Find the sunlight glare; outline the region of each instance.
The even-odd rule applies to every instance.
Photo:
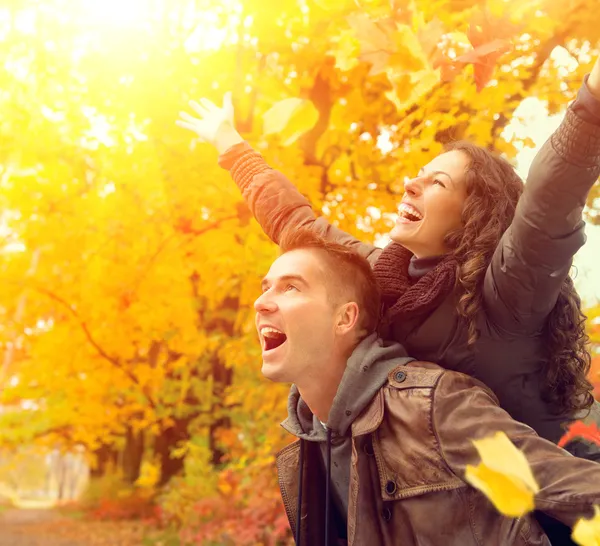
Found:
[[[80,0],[83,13],[92,22],[96,24],[124,27],[131,26],[144,21],[148,19],[148,15],[153,11],[153,4],[157,3],[152,0]]]

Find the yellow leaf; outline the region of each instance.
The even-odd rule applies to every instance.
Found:
[[[460,44],[467,46],[470,44],[468,36],[463,32],[461,32],[455,31],[448,34],[448,38],[450,39],[451,43],[455,45]]]
[[[337,46],[333,52],[336,60],[336,68],[345,71],[350,70],[359,64],[358,60],[360,45],[350,30],[341,31]]]
[[[393,28],[380,22],[374,21],[365,13],[350,14],[347,19],[350,26],[353,30],[357,39],[360,44],[360,60],[372,64],[369,75],[373,76],[384,72],[390,57],[395,51],[395,44],[389,33],[393,33]]]
[[[594,506],[595,515],[590,519],[581,519],[577,521],[573,528],[572,537],[573,541],[581,546],[600,546],[600,509],[598,506]]]
[[[436,50],[445,30],[443,23],[439,19],[435,18],[427,24],[419,24],[417,32],[417,36],[423,51],[430,60]]]
[[[135,483],[136,486],[144,488],[151,488],[155,486],[158,481],[160,477],[160,469],[157,464],[153,464],[147,461],[144,461],[141,466],[140,474],[138,478]]]
[[[353,3],[348,0],[315,0],[315,4],[321,8],[327,11],[338,11],[343,9],[347,7]]]
[[[527,137],[523,139],[523,144],[525,147],[534,148],[535,148],[536,145],[534,140],[530,137]]]
[[[394,89],[385,93],[388,99],[394,103],[398,111],[400,111],[418,101],[436,85],[440,82],[439,70],[432,70],[426,69],[410,74],[406,74],[402,72],[398,74],[393,69],[387,71],[388,77]]]
[[[396,32],[393,34],[393,38],[395,47],[395,52],[390,56],[389,65],[393,67],[397,70],[402,70],[408,73],[424,70],[428,67],[428,62],[422,46],[417,36],[408,25],[399,24],[396,28]],[[427,47],[431,47],[430,43]]]
[[[533,510],[534,508],[534,502],[533,493],[519,482],[501,473],[495,472],[481,463],[477,466],[467,465],[465,478],[468,483],[483,493],[494,505],[498,511],[507,516],[512,517],[519,517]]]
[[[280,137],[284,146],[290,145],[303,134],[308,131],[314,126],[318,119],[318,112],[312,102],[306,99],[294,98],[289,98],[278,102],[269,109],[263,116],[263,127],[265,135],[274,134],[278,134]]]
[[[477,466],[467,465],[465,477],[466,481],[486,495],[498,510],[503,514],[510,517],[520,517],[534,509],[534,495],[539,491],[539,487],[532,473],[524,454],[517,448],[503,432],[498,432],[494,436],[473,442],[481,458],[481,463]]]

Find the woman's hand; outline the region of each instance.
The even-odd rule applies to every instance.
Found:
[[[193,116],[185,112],[180,112],[180,118],[175,122],[179,126],[188,129],[196,133],[201,140],[212,144],[216,147],[219,153],[223,153],[232,146],[243,141],[243,139],[236,130],[234,126],[234,114],[231,93],[225,93],[223,100],[223,105],[220,109],[212,102],[205,98],[201,98],[198,102],[194,101],[190,101],[190,106],[198,116]]]
[[[588,87],[590,91],[596,99],[600,100],[600,57],[598,57],[593,67],[587,82]]]

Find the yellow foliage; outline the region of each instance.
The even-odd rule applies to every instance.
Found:
[[[600,24],[595,2],[586,0],[575,14],[566,4],[550,0],[489,0],[492,16],[521,24],[513,50],[497,60],[491,83],[478,94],[471,67],[459,72],[451,82],[440,82],[440,69],[432,69],[438,53],[459,56],[472,50],[466,34],[478,3],[473,0],[416,0],[408,2],[325,0],[305,3],[289,0],[265,3],[260,0],[187,2],[125,2],[110,20],[86,2],[65,16],[63,0],[41,0],[35,3],[8,2],[0,10],[0,41],[4,62],[0,77],[0,202],[2,214],[0,221],[0,342],[5,352],[0,403],[8,409],[0,417],[0,443],[14,446],[34,442],[54,447],[83,444],[91,453],[107,445],[123,451],[126,431],[145,432],[149,452],[157,438],[168,442],[169,454],[185,459],[186,471],[196,482],[190,500],[218,489],[214,461],[237,468],[271,468],[274,453],[288,441],[278,423],[286,413],[287,386],[268,383],[261,376],[252,305],[262,277],[277,253],[244,205],[237,187],[218,165],[215,150],[193,140],[173,123],[190,99],[205,96],[218,103],[226,90],[232,90],[237,125],[245,138],[294,182],[315,208],[337,226],[371,242],[388,233],[407,176],[413,176],[452,139],[469,138],[514,157],[518,141],[501,132],[521,100],[532,95],[546,101],[552,113],[564,108],[587,70]],[[480,484],[497,481],[528,491],[531,485],[492,466],[473,471]],[[569,53],[578,59],[565,69],[545,47],[556,37],[569,45]]]
[[[294,142],[303,134],[311,129],[318,119],[318,113],[313,103],[307,100],[295,98],[289,98],[274,104],[263,116],[265,135],[277,134],[281,139],[283,146],[289,146]]]
[[[160,470],[159,466],[155,464],[148,461],[144,461],[141,466],[140,473],[138,478],[134,484],[138,487],[148,489],[155,487],[160,477]]]
[[[581,546],[600,546],[600,508],[597,506],[594,507],[594,516],[590,519],[581,519],[576,522],[573,528],[572,534],[572,538],[574,542]]]
[[[501,513],[510,517],[520,517],[534,509],[534,496],[539,487],[532,473],[524,454],[517,448],[503,432],[498,432],[494,436],[473,442],[481,458],[480,464],[476,466],[467,465],[465,477],[466,481],[485,495]]]

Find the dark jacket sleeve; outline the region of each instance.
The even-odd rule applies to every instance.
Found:
[[[361,241],[332,225],[323,217],[316,217],[309,202],[284,175],[267,164],[261,154],[251,148],[247,141],[232,147],[219,157],[219,164],[228,171],[240,189],[252,213],[268,237],[277,245],[284,230],[306,227],[313,229],[325,238],[351,247],[374,264],[381,251],[379,247]]]
[[[569,526],[582,517],[589,517],[594,504],[600,503],[600,464],[574,457],[551,442],[540,437],[530,427],[512,419],[507,412],[500,408],[493,393],[476,380],[468,376],[448,371],[442,375],[434,393],[433,424],[444,459],[455,474],[464,480],[466,465],[479,465],[480,459],[472,441],[491,436],[500,431],[504,432],[508,437],[524,454],[541,489],[535,497],[535,507]]]
[[[491,323],[512,334],[531,334],[540,330],[557,300],[561,286],[569,272],[574,255],[585,242],[584,225],[582,213],[589,192],[600,173],[600,118],[595,122],[595,115],[600,113],[600,103],[592,96],[584,83],[578,99],[568,110],[562,123],[537,154],[530,169],[524,192],[519,201],[513,221],[501,239],[486,273],[483,292],[486,314]]]

